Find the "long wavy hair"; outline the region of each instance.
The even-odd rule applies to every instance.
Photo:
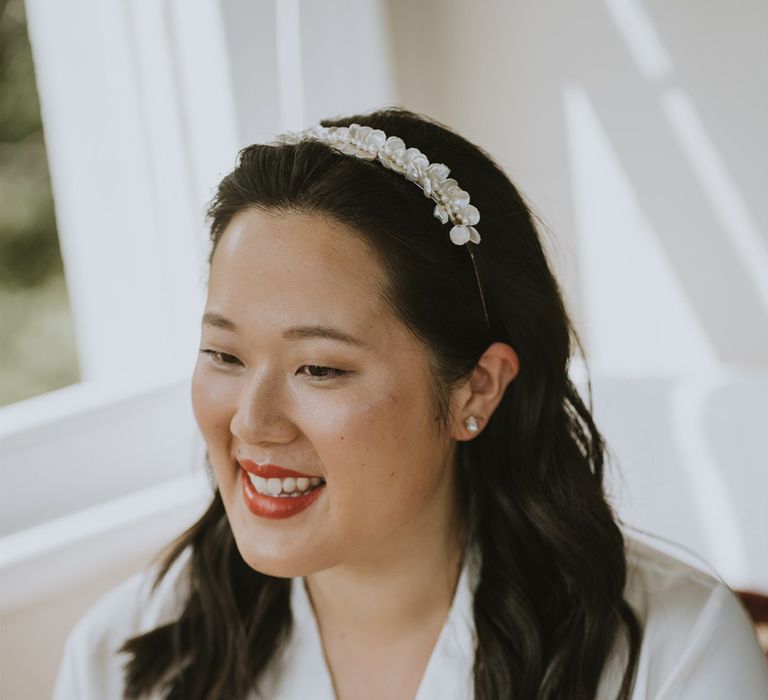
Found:
[[[593,698],[613,646],[626,641],[627,654],[618,699],[631,697],[642,633],[640,622],[624,598],[626,574],[625,540],[603,490],[605,443],[568,373],[569,360],[580,346],[544,252],[531,213],[517,189],[487,153],[443,125],[414,112],[392,108],[322,122],[326,126],[360,123],[399,137],[433,161],[445,163],[482,214],[482,242],[474,250],[490,322],[486,322],[474,270],[465,247],[453,245],[418,187],[380,164],[343,155],[318,142],[249,146],[240,152],[236,168],[221,181],[207,212],[211,227],[212,253],[233,216],[249,207],[272,212],[318,214],[340,222],[371,245],[388,275],[385,304],[422,341],[431,358],[436,415],[446,421],[449,393],[458,383],[468,378],[485,349],[495,340],[510,344],[519,355],[520,369],[483,431],[471,440],[455,445],[465,520],[472,541],[479,547],[482,562],[473,606],[477,640],[474,668],[475,700]],[[128,697],[138,697],[152,690],[169,698],[238,700],[257,688],[260,677],[291,632],[290,581],[253,571],[240,556],[217,489],[206,513],[167,549],[155,580],[156,586],[181,554],[188,551],[188,595],[176,620],[128,640],[122,648],[131,655],[124,672]]]

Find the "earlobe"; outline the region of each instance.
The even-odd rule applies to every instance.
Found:
[[[512,347],[505,343],[497,342],[489,346],[480,358],[466,386],[468,390],[459,409],[460,421],[456,438],[462,440],[470,439],[478,434],[488,421],[502,399],[509,384],[519,374],[519,360],[517,354]]]

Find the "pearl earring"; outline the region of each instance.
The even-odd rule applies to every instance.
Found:
[[[465,426],[469,432],[475,433],[479,430],[478,419],[474,416],[469,416],[465,421]]]

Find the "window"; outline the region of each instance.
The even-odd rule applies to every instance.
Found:
[[[0,279],[0,294],[2,298],[2,333],[0,337],[0,405],[4,405],[80,381],[72,318],[60,252],[38,99],[23,2],[16,0],[8,4],[0,17],[0,112]]]

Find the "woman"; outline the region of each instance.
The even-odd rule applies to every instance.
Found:
[[[58,697],[118,697],[318,699],[687,698],[764,697],[768,675],[747,618],[726,585],[623,535],[602,491],[604,442],[567,374],[573,332],[528,210],[512,183],[484,152],[447,128],[408,111],[391,109],[322,123],[323,127],[243,149],[236,169],[222,181],[209,210],[213,247],[200,354],[192,384],[192,401],[217,487],[209,510],[177,541],[159,569],[137,575],[99,601],[70,636],[57,687]]]

